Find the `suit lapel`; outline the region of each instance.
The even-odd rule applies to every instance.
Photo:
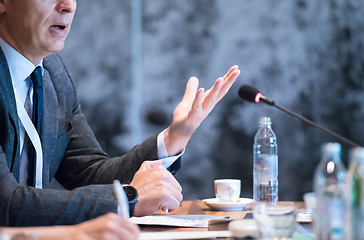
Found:
[[[7,114],[9,118],[10,124],[13,128],[10,134],[9,139],[14,140],[13,148],[4,149],[7,158],[7,162],[9,169],[13,172],[15,179],[19,180],[20,153],[19,144],[19,123],[17,111],[16,106],[15,96],[13,90],[12,82],[7,61],[3,52],[0,47],[0,108],[3,108],[2,112],[3,111]],[[5,118],[3,121],[7,121]]]
[[[56,91],[50,78],[49,72],[45,68],[43,76],[43,88],[44,96],[43,104],[44,102],[41,124],[41,131],[40,135],[42,143],[44,161],[43,164],[43,183],[44,187],[47,187],[49,182],[49,170],[53,153],[53,149],[56,144],[58,128],[59,123],[58,116],[58,104]]]
[[[12,82],[7,61],[0,47],[0,107],[8,116],[10,122],[13,127],[10,138],[14,141],[13,148],[9,149],[3,149],[6,155],[8,167],[12,172],[17,181],[19,181],[20,160],[19,129],[19,121],[16,106],[15,96],[13,90]],[[42,124],[40,136],[42,144],[43,156],[44,161],[43,164],[43,186],[47,187],[49,183],[49,173],[50,159],[52,159],[52,150],[55,144],[57,138],[58,126],[59,125],[57,116],[58,110],[57,112],[58,107],[57,96],[48,71],[44,68],[43,80],[44,102],[41,126]],[[3,121],[7,121],[4,118]]]

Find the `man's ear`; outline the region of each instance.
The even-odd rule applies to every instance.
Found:
[[[2,14],[6,12],[5,0],[0,0],[0,14]]]

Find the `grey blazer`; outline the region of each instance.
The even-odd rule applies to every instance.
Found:
[[[43,75],[44,97],[44,104],[41,122],[42,126],[40,134],[42,144],[44,160],[43,167],[43,189],[19,186],[20,151],[19,128],[19,123],[14,95],[9,70],[5,56],[0,47],[0,226],[25,226],[75,224],[99,216],[108,212],[116,212],[117,207],[110,183],[116,178],[123,182],[129,182],[144,160],[158,159],[157,152],[156,135],[150,138],[135,147],[122,157],[110,158],[101,148],[86,121],[77,98],[74,84],[64,64],[58,56],[54,54],[44,59],[43,65],[45,70]],[[59,190],[47,189],[50,181],[54,177],[68,190]],[[178,170],[180,165],[180,159],[172,167],[173,171]]]

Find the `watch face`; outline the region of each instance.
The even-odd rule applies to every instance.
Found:
[[[123,188],[127,196],[129,202],[130,201],[137,200],[137,192],[135,188],[129,185],[127,185],[125,186],[124,184]]]

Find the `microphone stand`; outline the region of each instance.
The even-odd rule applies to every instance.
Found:
[[[268,105],[273,106],[289,114],[318,129],[329,135],[334,137],[347,144],[353,147],[361,147],[358,144],[344,137],[339,135],[332,131],[320,125],[315,123],[308,119],[288,109],[278,105],[273,101],[268,99],[264,96],[260,96],[260,101],[265,103]]]

